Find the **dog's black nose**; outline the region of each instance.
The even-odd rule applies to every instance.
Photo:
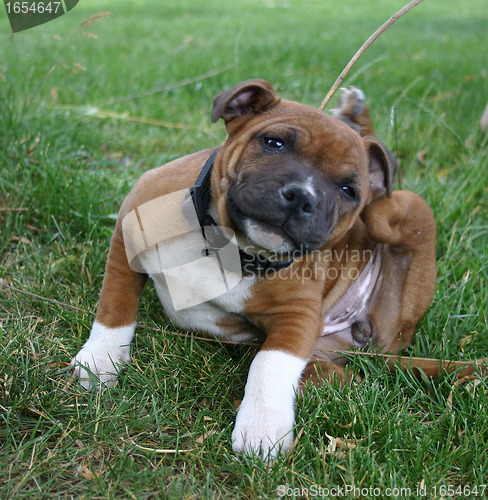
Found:
[[[302,217],[312,215],[316,212],[317,203],[313,194],[308,188],[302,185],[293,183],[289,183],[281,188],[280,191],[281,199],[283,207],[288,213],[290,215],[294,213]]]

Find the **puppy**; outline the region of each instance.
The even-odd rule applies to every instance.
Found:
[[[333,351],[360,347],[393,352],[410,345],[416,325],[430,304],[436,283],[435,243],[436,235],[434,218],[426,202],[410,191],[392,191],[397,162],[389,150],[375,137],[362,92],[356,88],[344,92],[333,117],[307,105],[281,99],[265,80],[248,80],[214,98],[212,122],[223,119],[229,136],[221,146],[191,154],[143,174],[123,202],[110,246],[97,315],[87,342],[72,361],[81,384],[86,388],[112,385],[124,364],[129,362],[139,297],[147,278],[151,277],[167,316],[179,327],[238,342],[261,338],[262,346],[252,362],[232,437],[233,450],[271,458],[290,449],[293,443],[294,403],[298,384],[336,375],[345,378],[345,359]]]

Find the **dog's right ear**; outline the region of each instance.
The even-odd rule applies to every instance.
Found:
[[[240,117],[259,114],[274,106],[280,102],[280,98],[278,97],[270,83],[265,80],[255,79],[243,82],[228,90],[216,96],[213,103],[213,108],[211,118],[214,124],[220,117],[227,123],[235,118]]]
[[[363,140],[368,150],[369,156],[369,171],[370,189],[372,196],[372,200],[384,194],[390,197],[392,192],[394,179],[396,173],[398,169],[398,163],[396,159],[393,155],[380,140],[373,136],[365,136]]]

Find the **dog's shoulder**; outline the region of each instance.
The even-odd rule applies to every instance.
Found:
[[[201,151],[175,159],[163,165],[147,171],[138,179],[124,201],[121,210],[121,214],[124,215],[150,201],[158,198],[181,190],[188,189],[193,185],[206,161],[216,148]]]

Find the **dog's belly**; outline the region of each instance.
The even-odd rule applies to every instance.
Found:
[[[181,329],[200,332],[236,342],[244,342],[253,340],[260,336],[260,332],[241,315],[243,310],[244,302],[250,295],[250,291],[255,279],[246,277],[242,278],[239,284],[224,294],[211,300],[182,309],[175,310],[164,274],[150,276],[154,281],[156,291],[166,314],[171,321]],[[187,293],[200,293],[194,289],[188,288]]]

